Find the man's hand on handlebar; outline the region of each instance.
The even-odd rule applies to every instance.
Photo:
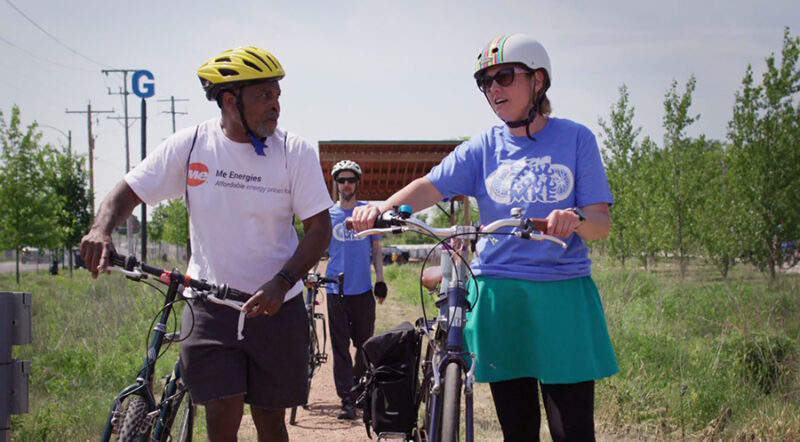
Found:
[[[94,228],[81,239],[80,250],[80,254],[85,263],[86,267],[91,273],[93,278],[96,278],[100,272],[110,273],[108,268],[111,264],[110,259],[115,250],[111,236],[103,233]]]
[[[289,284],[281,277],[276,277],[261,286],[247,302],[242,307],[242,311],[245,312],[248,318],[252,318],[262,314],[270,316],[275,315],[282,307],[285,295],[291,287],[285,287]]]

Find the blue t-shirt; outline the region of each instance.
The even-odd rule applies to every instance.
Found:
[[[372,288],[371,275],[371,243],[375,236],[369,236],[362,238],[355,238],[356,231],[346,228],[344,220],[352,215],[353,209],[345,210],[335,204],[329,210],[332,227],[332,236],[329,248],[329,259],[326,271],[326,277],[335,279],[339,272],[344,272],[344,287],[343,294],[352,295],[364,293]],[[330,294],[338,293],[338,283],[327,283],[326,288]],[[356,205],[364,205],[364,202],[360,201]]]
[[[493,126],[460,145],[426,176],[446,198],[462,194],[476,197],[478,203],[482,224],[509,217],[511,207],[522,208],[524,217],[544,218],[553,210],[599,203],[614,203],[594,134],[587,128],[573,121],[550,117],[544,128],[534,135],[536,142],[524,136],[513,136],[505,125]],[[578,234],[574,233],[564,240],[569,245],[566,250],[549,241],[531,241],[507,235],[493,235],[479,240],[472,265],[474,273],[494,277],[525,279],[536,281],[562,280],[590,275],[591,262],[585,242]]]

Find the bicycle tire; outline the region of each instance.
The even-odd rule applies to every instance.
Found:
[[[441,442],[459,442],[460,403],[461,391],[462,387],[461,368],[460,364],[456,361],[450,361],[446,367],[442,399],[443,403],[442,409]]]
[[[432,395],[433,371],[433,347],[429,342],[422,360],[421,375],[422,380],[419,386],[418,415],[418,421],[417,430],[419,442],[434,440],[435,438],[431,435],[432,417]]]
[[[316,331],[315,323],[313,317],[314,310],[312,309],[310,314],[309,333],[309,359],[307,367],[307,389],[304,407],[307,407],[313,375],[317,367],[321,364],[317,355],[319,354],[319,344]],[[297,405],[291,408],[289,421],[290,425],[296,425]]]
[[[173,424],[170,428],[170,436],[167,440],[171,442],[191,442],[193,438],[194,422],[196,407],[192,400],[190,395],[184,394],[183,400],[178,405],[174,418]]]
[[[192,440],[195,407],[186,387],[182,384],[179,384],[179,391],[170,399],[171,403],[170,414],[167,418],[163,430],[163,435],[157,440],[161,440],[173,442],[177,441],[184,442],[188,442]]]
[[[147,426],[146,416],[147,412],[147,405],[143,397],[136,395],[130,395],[124,400],[122,404],[124,411],[123,419],[116,440],[118,442],[135,442],[140,440],[142,436],[148,433],[150,429]]]

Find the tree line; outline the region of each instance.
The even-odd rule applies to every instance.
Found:
[[[788,28],[784,31],[783,46],[779,58],[772,54],[766,58],[766,69],[760,81],[756,80],[751,64],[746,70],[740,88],[735,94],[735,101],[725,140],[708,139],[705,135],[689,137],[686,130],[701,117],[691,112],[692,96],[697,82],[692,75],[681,89],[674,80],[665,94],[663,123],[664,135],[661,145],[648,137],[639,140],[641,128],[634,125],[635,112],[625,85],[619,88],[619,100],[611,106],[609,120],[600,119],[603,160],[615,200],[611,208],[612,223],[610,235],[601,245],[612,256],[624,263],[630,259],[637,259],[646,266],[662,256],[674,257],[680,264],[680,274],[684,277],[690,257],[703,256],[725,276],[733,265],[740,262],[752,264],[775,279],[777,268],[797,263],[797,242],[800,238],[800,72],[798,64],[800,38],[791,36]]]

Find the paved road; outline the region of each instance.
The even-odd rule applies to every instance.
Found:
[[[26,271],[35,270],[44,271],[48,271],[49,267],[49,263],[39,263],[38,265],[35,263],[28,263],[24,264],[20,262],[20,271]],[[15,272],[15,261],[4,261],[0,263],[0,273],[11,273]]]

